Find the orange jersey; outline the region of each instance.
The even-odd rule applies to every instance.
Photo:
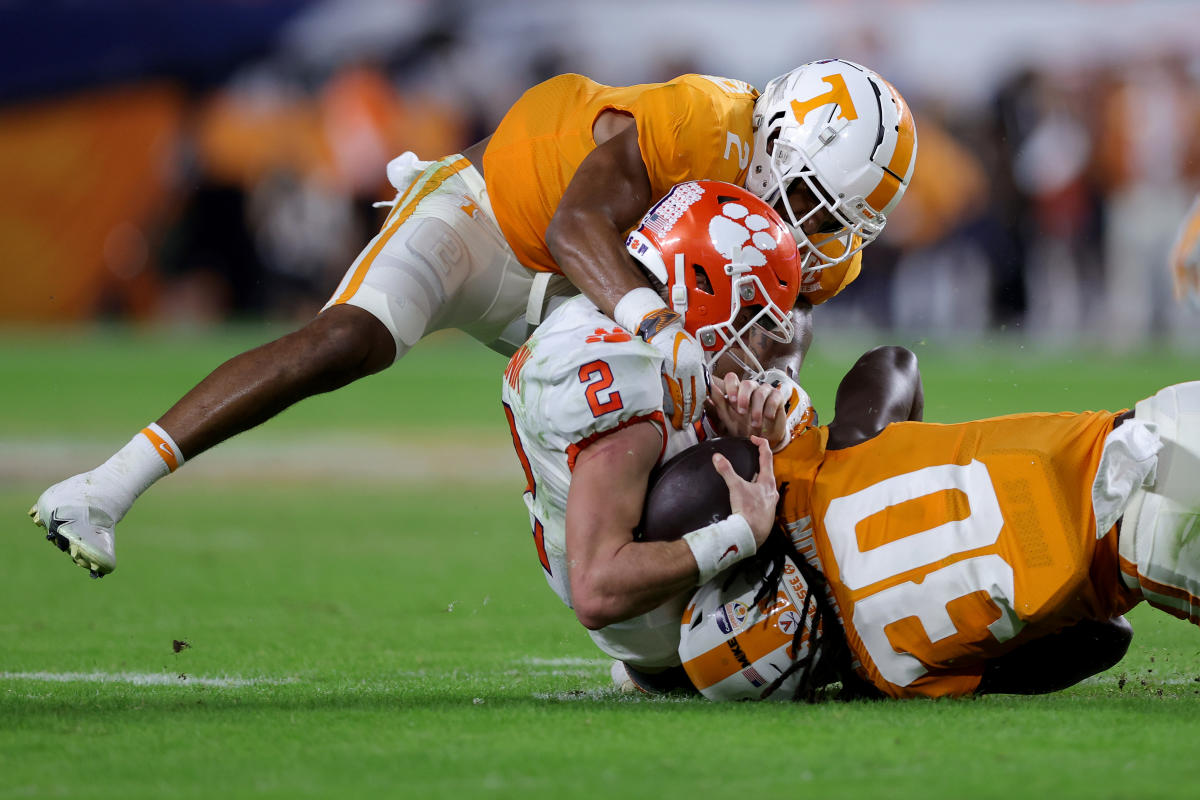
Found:
[[[1002,655],[1021,643],[1085,619],[1106,620],[1128,609],[1139,599],[1119,582],[1115,529],[1098,541],[1090,491],[1107,434],[1113,429],[1114,413],[1024,414],[952,425],[894,423],[873,439],[846,450],[826,451],[827,428],[810,429],[775,459],[776,479],[787,483],[780,514],[800,550],[825,575],[859,673],[892,697],[964,695],[978,687],[986,660]]]
[[[604,86],[576,73],[554,77],[529,89],[506,114],[487,146],[483,159],[485,180],[498,225],[521,264],[538,271],[560,272],[545,243],[545,232],[571,178],[584,158],[594,149],[593,126],[600,114],[608,109],[630,114],[636,122],[640,150],[649,178],[653,203],[658,201],[677,183],[699,179],[712,179],[743,185],[753,137],[752,114],[757,92],[749,84],[731,79],[699,75],[683,75],[667,83],[616,87]]]

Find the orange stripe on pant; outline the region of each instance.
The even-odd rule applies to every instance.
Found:
[[[334,302],[335,305],[347,302],[359,289],[370,267],[386,243],[395,232],[415,211],[419,203],[452,176],[471,166],[471,162],[463,156],[438,169],[415,196],[389,220],[383,233],[378,236],[368,252],[362,258],[354,272],[346,288]]]

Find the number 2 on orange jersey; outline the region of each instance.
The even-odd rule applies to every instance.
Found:
[[[606,413],[623,409],[623,401],[618,391],[611,391],[606,398],[601,398],[600,393],[609,390],[612,385],[614,379],[609,365],[604,360],[595,360],[580,367],[578,374],[580,382],[587,385],[586,394],[587,400],[594,417],[599,417]]]

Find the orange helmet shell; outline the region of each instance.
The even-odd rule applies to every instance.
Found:
[[[698,339],[712,361],[735,344],[753,359],[741,337],[754,324],[779,341],[791,341],[792,329],[790,314],[800,289],[800,258],[793,237],[776,212],[746,189],[727,183],[705,180],[675,185],[644,217],[626,241],[628,251],[652,276],[668,288],[668,304],[683,317],[685,329]]]

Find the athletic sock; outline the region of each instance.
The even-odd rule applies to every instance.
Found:
[[[172,472],[184,463],[184,457],[170,435],[156,423],[152,423],[137,434],[120,450],[87,476],[89,503],[110,515],[114,525],[126,514],[138,496],[157,480]]]

